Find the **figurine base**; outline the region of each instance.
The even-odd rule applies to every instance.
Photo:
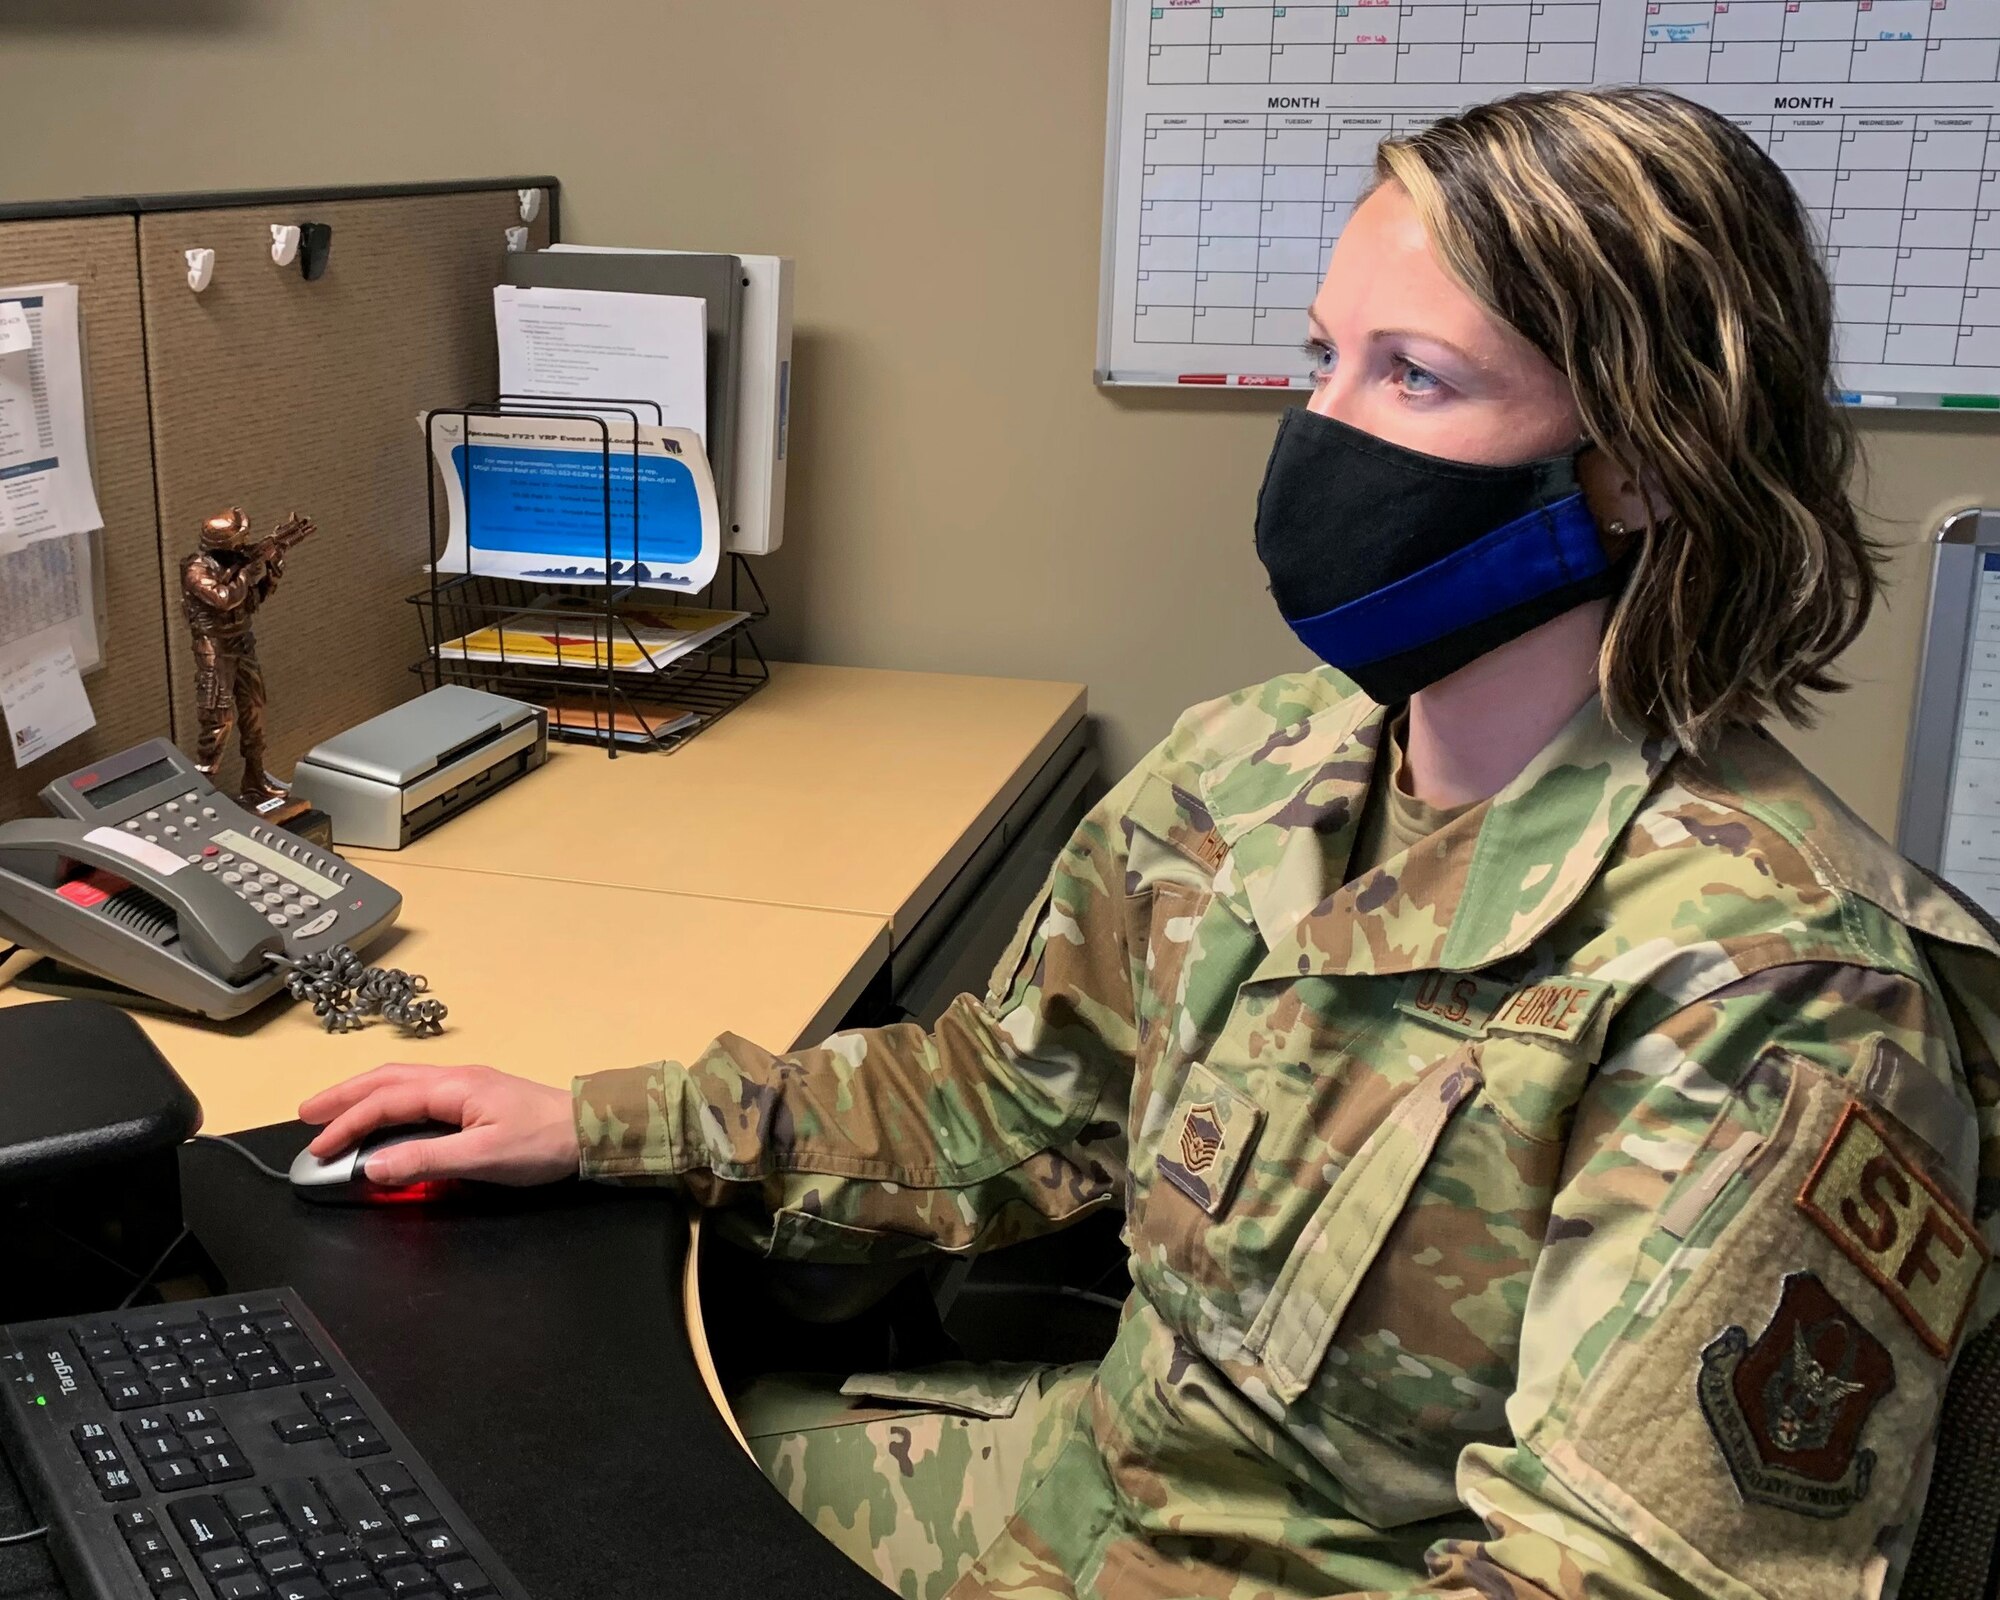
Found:
[[[329,813],[311,806],[307,801],[290,802],[284,809],[293,814],[275,824],[298,837],[331,853],[334,847],[332,819]]]

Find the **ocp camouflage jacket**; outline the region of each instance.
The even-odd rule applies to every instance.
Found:
[[[1616,731],[1593,702],[1500,794],[1376,869],[1345,880],[1386,716],[1331,670],[1287,676],[1193,710],[1079,827],[982,999],[963,995],[936,1024],[850,1032],[782,1057],[726,1035],[696,1059],[580,1078],[575,1103],[588,1176],[673,1183],[742,1220],[771,1253],[833,1260],[993,1248],[1108,1206],[1124,1209],[1134,1291],[1062,1456],[954,1594],[1821,1597],[1892,1589],[1917,1521],[1949,1361],[1991,1310],[1980,1288],[2000,1185],[2000,947],[1760,732],[1734,732],[1705,760]]]

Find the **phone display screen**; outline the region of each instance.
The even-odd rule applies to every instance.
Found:
[[[163,781],[176,773],[177,769],[173,761],[162,759],[105,782],[83,793],[83,797],[93,806],[101,810]]]

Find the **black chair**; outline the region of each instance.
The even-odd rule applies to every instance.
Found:
[[[1959,1356],[1948,1386],[1941,1414],[1933,1474],[1901,1592],[1912,1600],[1993,1600],[2000,1577],[1995,1558],[2000,1536],[2000,1321],[1973,1337]],[[1925,875],[2000,942],[2000,924],[1974,901],[1932,872]]]

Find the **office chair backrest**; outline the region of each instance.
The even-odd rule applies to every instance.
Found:
[[[1940,1417],[1935,1466],[1901,1593],[1912,1600],[1989,1600],[1995,1593],[1995,1542],[2000,1539],[2000,1320],[1982,1330],[1961,1352],[1949,1382]],[[1932,872],[1925,874],[2000,941],[2000,924],[1976,903]]]

